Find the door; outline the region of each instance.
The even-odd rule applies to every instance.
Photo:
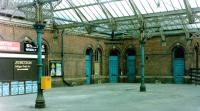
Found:
[[[173,71],[175,83],[180,84],[184,83],[184,65],[185,67],[184,62],[184,58],[174,58],[173,65],[173,67],[174,71],[173,69],[174,73]]]
[[[134,82],[135,78],[135,75],[136,70],[135,66],[136,68],[135,61],[135,56],[127,56],[127,72],[128,82]]]
[[[109,56],[109,79],[111,83],[117,83],[118,81],[118,75],[119,77],[118,72],[118,66],[119,68],[118,60],[118,56]]]
[[[184,71],[185,67],[184,54],[184,49],[181,47],[177,47],[174,49],[173,58],[173,74],[175,83],[180,84],[184,83]]]
[[[86,77],[86,84],[90,84],[91,82],[91,56],[90,55],[86,55],[85,61],[86,59],[85,63]]]

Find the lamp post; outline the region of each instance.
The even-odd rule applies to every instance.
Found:
[[[141,81],[140,92],[145,92],[146,90],[144,79],[144,43],[145,45],[144,38],[144,29],[143,27],[140,31],[141,37],[140,42],[140,46],[141,60],[141,64],[140,62],[141,66]]]
[[[38,56],[37,64],[38,70],[38,89],[37,96],[35,104],[35,108],[45,108],[45,100],[43,94],[43,89],[41,89],[41,79],[43,71],[42,68],[43,70],[42,66],[43,68],[42,59],[42,34],[44,30],[45,26],[43,23],[42,10],[42,4],[39,3],[39,0],[37,0],[36,3],[36,18],[35,16],[36,21],[34,25],[33,26],[37,33],[37,42],[38,52],[37,50]]]

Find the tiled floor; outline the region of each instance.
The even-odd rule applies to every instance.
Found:
[[[0,97],[0,111],[200,111],[200,86],[191,85],[183,84],[178,85],[174,84],[146,84],[147,92],[139,92],[140,84],[122,83],[118,83],[114,84],[106,84],[86,85],[71,87],[66,87],[54,88],[46,92],[45,93],[46,108],[42,109],[34,109],[36,94],[21,95],[15,96]]]

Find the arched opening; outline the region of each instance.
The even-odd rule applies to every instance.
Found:
[[[117,50],[111,50],[109,56],[109,79],[111,83],[117,83],[119,80],[119,51]]]
[[[95,51],[95,56],[94,60],[95,58],[94,63],[94,74],[97,75],[101,75],[101,71],[102,61],[102,52],[100,48],[97,48]]]
[[[91,80],[92,68],[92,52],[93,52],[91,48],[87,48],[86,52],[85,61],[85,66],[86,80],[86,84],[91,84]]]
[[[128,82],[134,82],[136,74],[136,53],[134,49],[127,49],[126,52],[125,56],[126,55],[125,59],[126,57],[126,73]]]
[[[175,83],[179,84],[184,83],[184,78],[185,68],[185,64],[184,55],[185,57],[184,52],[184,48],[180,46],[178,46],[174,48],[173,51],[173,74]]]
[[[98,47],[95,51],[94,56],[94,75],[93,80],[94,78],[93,82],[95,83],[99,83],[100,81],[100,77],[102,74],[102,50],[99,48]]]

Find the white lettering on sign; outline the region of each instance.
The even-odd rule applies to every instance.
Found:
[[[31,68],[32,62],[33,61],[15,61],[15,69],[18,71],[27,71]]]
[[[20,50],[20,43],[18,42],[2,41],[0,41],[0,51],[14,52],[19,52]]]
[[[32,64],[32,61],[15,61],[15,64]]]

